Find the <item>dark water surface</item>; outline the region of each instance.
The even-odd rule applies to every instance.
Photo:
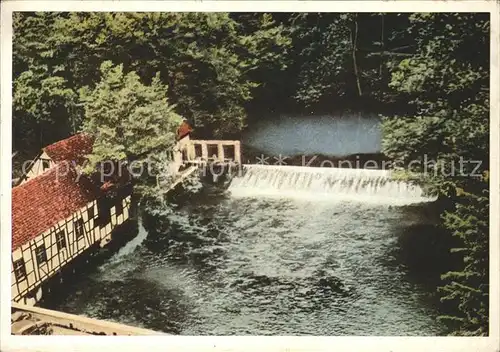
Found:
[[[357,113],[339,113],[334,115],[310,116],[284,116],[278,117],[274,116],[268,119],[263,119],[248,130],[244,135],[242,139],[243,144],[258,149],[268,155],[312,155],[317,154],[343,156],[359,153],[379,153],[381,149],[381,137],[380,120],[375,114]]]
[[[139,235],[106,263],[66,289],[60,301],[49,304],[50,308],[172,333],[190,335],[435,335],[443,333],[435,319],[438,315],[433,286],[415,277],[405,264],[405,257],[413,254],[412,248],[403,248],[401,238],[411,226],[420,225],[423,220],[416,209],[350,202],[314,202],[297,199],[232,198],[228,192],[208,187],[201,193],[189,199],[172,212],[156,208],[158,215],[145,217]]]

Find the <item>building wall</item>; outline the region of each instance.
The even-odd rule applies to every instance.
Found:
[[[28,293],[32,294],[47,280],[55,274],[63,267],[91,246],[98,243],[103,247],[111,238],[111,233],[114,228],[127,220],[130,216],[131,196],[129,195],[120,200],[123,209],[121,214],[117,214],[117,203],[110,208],[111,217],[109,222],[102,227],[96,224],[98,213],[97,201],[90,202],[71,216],[61,221],[57,224],[12,252],[11,269],[11,297],[14,301],[32,305],[41,299],[41,290],[37,293],[35,298],[26,297]],[[14,263],[20,259],[24,260],[26,276],[18,281],[14,270]],[[46,261],[39,263],[36,256],[36,248],[45,246]],[[75,231],[75,223],[83,220],[83,236],[78,237]],[[65,245],[58,249],[57,239],[64,238]]]
[[[22,180],[20,184],[24,183],[33,178],[40,175],[50,168],[54,166],[55,164],[45,152],[41,152],[43,153],[35,159],[34,162],[33,166],[31,167],[26,175]]]
[[[190,142],[190,137],[191,136],[187,135],[181,139],[177,142],[176,146],[174,149],[173,158],[173,162],[171,166],[176,173],[182,165],[183,163],[183,152],[186,157],[190,158],[191,154],[190,147],[191,143]]]

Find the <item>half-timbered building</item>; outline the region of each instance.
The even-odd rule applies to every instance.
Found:
[[[42,295],[42,285],[78,256],[92,247],[104,245],[111,240],[111,235],[114,230],[129,219],[131,202],[130,187],[125,187],[109,196],[106,185],[96,184],[84,175],[78,173],[76,166],[81,164],[85,157],[91,150],[91,139],[84,135],[77,135],[44,148],[40,158],[34,162],[32,167],[20,184],[12,189],[12,280],[11,288],[12,300],[31,305],[39,301]],[[41,163],[48,161],[47,167]]]
[[[43,148],[39,155],[29,165],[12,191],[12,241],[11,292],[13,301],[33,305],[42,298],[42,285],[78,256],[91,248],[102,247],[110,241],[113,231],[129,220],[131,209],[131,188],[127,186],[116,186],[113,181],[100,179],[98,183],[78,172],[78,167],[83,165],[87,155],[92,152],[93,139],[85,134],[78,134]],[[185,159],[192,129],[185,120],[179,127],[177,133],[177,142],[172,155],[172,166],[177,172]]]

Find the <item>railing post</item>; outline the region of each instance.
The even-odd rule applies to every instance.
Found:
[[[236,141],[234,145],[234,153],[235,163],[240,164],[241,164],[241,160],[240,141]]]
[[[224,160],[224,150],[223,145],[222,143],[218,143],[218,158],[222,163]]]
[[[188,145],[188,160],[191,161],[195,159],[195,148],[194,143],[191,143],[191,141]]]
[[[201,144],[202,150],[202,159],[205,161],[209,160],[208,159],[208,148],[206,143],[202,142]]]

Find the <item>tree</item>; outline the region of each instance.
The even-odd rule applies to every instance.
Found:
[[[95,140],[92,154],[88,156],[89,163],[86,168],[87,172],[95,171],[97,165],[107,161],[113,162],[117,161],[140,162],[145,160],[152,154],[171,149],[176,141],[176,131],[182,120],[180,116],[173,111],[174,107],[168,103],[166,96],[167,88],[161,82],[159,74],[155,76],[150,85],[143,84],[135,72],[124,73],[122,65],[113,66],[109,60],[101,65],[101,80],[94,89],[82,89],[82,100],[85,105],[85,118],[83,126],[83,131],[93,136]]]
[[[350,68],[352,61],[353,47],[351,39],[351,18],[349,14],[321,13],[303,13],[294,15],[291,20],[293,44],[295,49],[292,53],[293,70],[297,71],[298,77],[296,84],[296,99],[304,105],[309,106],[322,103],[326,99],[330,100],[340,97],[351,96],[349,81],[353,79],[354,72]]]
[[[168,100],[177,105],[177,111],[196,125],[196,133],[209,137],[226,137],[238,132],[245,126],[247,117],[246,106],[252,99],[256,88],[266,80],[265,72],[271,67],[283,65],[284,51],[288,44],[288,38],[282,35],[283,27],[274,22],[271,14],[254,14],[250,17],[242,14],[214,13],[112,13],[96,12],[90,13],[73,12],[69,13],[30,13],[16,14],[14,47],[15,78],[25,71],[39,72],[43,69],[46,75],[37,79],[58,77],[59,86],[69,89],[76,94],[81,87],[94,87],[99,81],[99,71],[95,68],[105,61],[121,64],[126,72],[135,71],[145,83],[149,84],[158,71],[163,84],[169,86]],[[68,132],[73,124],[79,126],[83,113],[81,109],[72,105],[65,95],[63,109],[45,109],[52,120],[56,115],[70,117]],[[35,130],[39,127],[40,120],[30,121],[24,114],[27,108],[19,104],[19,109],[16,113],[20,126],[29,121]],[[38,116],[42,105],[37,103],[33,114]],[[39,91],[39,86],[32,86],[33,91]]]
[[[38,150],[42,147],[51,142],[64,138],[69,134],[76,131],[79,121],[74,120],[71,112],[76,108],[76,100],[77,96],[73,90],[69,88],[64,78],[56,75],[51,75],[46,66],[36,66],[31,69],[23,72],[14,80],[13,111],[14,143],[18,147],[21,142]]]
[[[123,64],[125,70],[134,71],[148,83],[156,72],[160,72],[163,83],[169,86],[168,97],[177,107],[178,112],[195,124],[197,133],[219,137],[240,131],[245,126],[246,114],[244,104],[252,98],[253,89],[260,83],[252,80],[249,73],[277,59],[278,55],[266,49],[286,45],[280,37],[279,30],[267,16],[263,16],[260,26],[252,31],[236,22],[226,13],[73,13],[68,17],[60,17],[56,23],[56,47],[61,48],[60,53],[74,63],[70,69],[73,80],[90,86],[95,79],[95,66],[105,60]]]
[[[408,51],[413,45],[413,40],[406,30],[408,23],[408,14],[320,13],[302,13],[278,17],[289,33],[292,43],[291,48],[287,54],[289,63],[286,74],[293,78],[288,84],[296,89],[292,93],[300,106],[330,110],[334,107],[354,107],[362,103],[366,106],[371,103],[390,104],[397,98],[389,95],[388,82],[390,78],[389,66],[393,59],[408,56]]]
[[[13,44],[13,140],[14,148],[29,153],[37,153],[43,146],[65,137],[79,128],[81,120],[78,116],[78,109],[76,105],[77,95],[75,91],[61,72],[63,67],[56,59],[54,49],[51,44],[52,28],[59,15],[52,13],[30,13],[16,12],[13,16],[13,25],[14,29]]]
[[[449,324],[454,334],[475,336],[488,335],[489,311],[489,287],[488,283],[489,267],[488,255],[489,251],[489,223],[487,214],[489,210],[489,193],[486,187],[482,194],[460,193],[462,199],[458,202],[454,211],[445,212],[443,216],[444,223],[447,228],[453,231],[453,235],[459,238],[463,245],[457,248],[452,248],[452,252],[459,253],[463,256],[463,270],[451,271],[443,274],[442,278],[447,284],[439,288],[443,302],[448,302],[459,310],[460,314],[453,314],[443,315],[439,319]],[[483,179],[487,188],[488,176]]]
[[[450,324],[450,333],[484,335],[488,333],[488,234],[489,106],[489,17],[484,14],[411,14],[409,32],[415,37],[416,49],[412,56],[394,63],[390,86],[409,100],[417,112],[413,115],[385,118],[383,129],[384,137],[383,152],[394,160],[408,166],[413,171],[424,172],[441,196],[443,224],[453,236],[461,240],[462,246],[451,250],[462,255],[463,263],[462,269],[443,274],[442,301],[451,303],[456,310],[439,318]]]

